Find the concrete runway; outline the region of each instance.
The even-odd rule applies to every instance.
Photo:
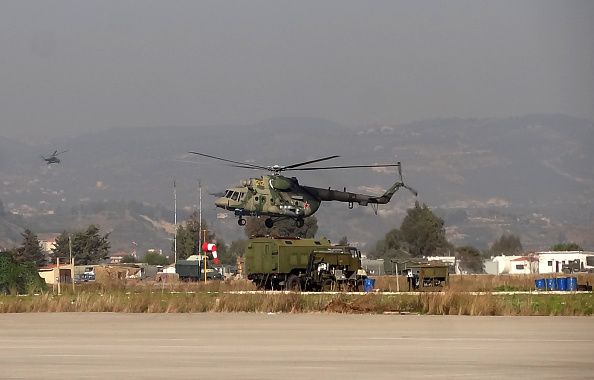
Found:
[[[318,379],[495,379],[510,378],[533,379],[577,379],[594,378],[594,319],[585,317],[483,317],[311,314],[123,314],[101,313],[30,313],[26,314],[0,314],[0,379]]]

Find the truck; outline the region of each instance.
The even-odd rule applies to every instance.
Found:
[[[178,260],[175,265],[175,269],[181,281],[189,282],[204,281],[204,272],[203,268],[204,264],[204,260],[197,259],[190,256],[190,259],[184,260]],[[210,263],[207,262],[206,273],[207,280],[221,280],[223,277],[221,273],[213,266],[209,266]]]
[[[244,258],[244,271],[247,276],[258,288],[271,290],[316,291],[360,291],[366,275],[361,266],[361,253],[355,247],[345,246],[333,246],[329,240],[324,238],[316,239],[308,239],[281,237],[256,237],[248,241]]]

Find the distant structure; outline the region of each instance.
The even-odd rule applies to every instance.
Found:
[[[496,256],[484,262],[485,266],[485,270],[487,274],[537,274],[560,273],[587,272],[594,272],[594,252],[590,251],[543,251],[530,253],[524,255],[506,256]]]

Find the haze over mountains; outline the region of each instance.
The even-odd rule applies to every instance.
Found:
[[[47,224],[38,224],[38,229],[50,228],[58,232],[73,225],[61,227],[50,221],[58,215],[65,219],[72,208],[104,201],[145,202],[147,208],[137,207],[127,214],[128,224],[146,223],[146,228],[132,236],[118,236],[115,246],[125,246],[127,241],[147,241],[141,247],[159,246],[165,249],[169,246],[167,226],[173,218],[172,180],[177,182],[178,206],[186,215],[198,205],[198,178],[203,184],[203,212],[208,223],[228,242],[245,236],[232,215],[221,219],[208,193],[220,191],[244,178],[259,176],[261,172],[229,167],[218,162],[186,154],[192,150],[239,161],[284,165],[336,154],[342,156],[326,163],[340,165],[402,162],[405,182],[419,191],[419,201],[426,203],[445,219],[449,239],[457,245],[471,244],[483,249],[503,232],[519,233],[526,248],[543,249],[561,240],[575,241],[587,248],[594,248],[594,127],[591,121],[560,115],[531,115],[520,117],[493,119],[435,119],[400,125],[375,125],[349,128],[327,120],[304,118],[272,119],[253,125],[118,129],[78,136],[56,136],[46,144],[29,144],[0,137],[0,196],[8,215],[1,216],[0,245],[15,243],[14,230],[42,218]],[[390,204],[381,207],[377,217],[370,207],[357,207],[350,211],[345,203],[325,203],[316,214],[322,234],[335,241],[344,235],[368,249],[390,229],[398,226],[407,209],[415,203],[415,196],[401,189]],[[297,176],[301,184],[379,194],[396,180],[397,172],[388,170],[352,169],[320,172],[287,173]],[[56,149],[67,149],[61,165],[47,166],[38,157]],[[107,229],[118,230],[110,221],[119,219],[112,209],[112,218],[92,219],[110,225]]]

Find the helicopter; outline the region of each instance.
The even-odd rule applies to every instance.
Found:
[[[49,165],[56,163],[56,164],[61,162],[61,160],[57,157],[60,155],[68,151],[66,150],[59,152],[57,151],[59,150],[55,150],[52,154],[47,157],[42,156],[44,155],[39,156]]]
[[[402,166],[400,162],[392,164],[354,165],[341,166],[301,167],[311,164],[340,157],[334,155],[284,166],[278,165],[267,166],[231,160],[198,152],[190,151],[191,154],[227,162],[229,166],[247,169],[268,171],[272,174],[240,181],[239,185],[228,189],[215,200],[215,206],[233,212],[238,218],[238,225],[243,226],[247,223],[243,216],[267,216],[264,223],[267,228],[272,228],[275,222],[284,219],[294,219],[296,227],[303,227],[304,219],[314,214],[319,208],[323,201],[335,201],[348,203],[349,210],[353,208],[355,203],[364,206],[371,205],[377,215],[378,204],[388,204],[395,192],[401,188],[405,188],[417,196],[417,191],[404,183],[402,175]],[[342,191],[301,185],[296,177],[287,177],[280,173],[287,171],[309,171],[360,168],[383,168],[397,166],[399,178],[383,195],[370,195],[347,192],[345,187]]]

